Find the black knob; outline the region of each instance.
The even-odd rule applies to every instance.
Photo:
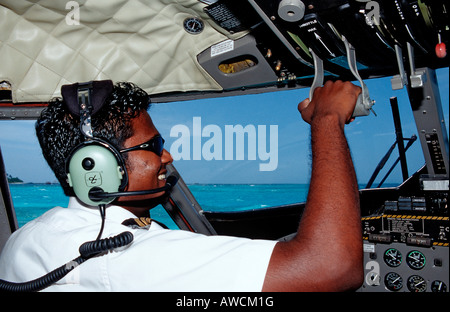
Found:
[[[88,171],[93,169],[95,167],[95,163],[93,159],[88,157],[84,159],[83,159],[82,163],[82,167],[86,170]]]

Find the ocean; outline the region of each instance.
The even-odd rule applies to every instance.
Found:
[[[234,211],[263,208],[306,201],[309,184],[211,184],[192,184],[189,188],[204,211]],[[67,207],[68,200],[59,184],[10,184],[10,189],[15,209],[19,227],[36,218],[55,206]],[[162,206],[158,206],[151,210],[151,217],[163,223],[173,230],[178,228],[167,214]]]

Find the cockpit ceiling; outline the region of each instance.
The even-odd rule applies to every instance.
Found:
[[[406,71],[409,65],[407,42],[414,53],[414,66],[448,67],[448,56],[443,57],[443,47],[448,44],[449,32],[447,5],[446,0],[303,0],[239,0],[176,0],[79,0],[75,1],[57,0],[28,1],[24,0],[0,0],[0,83],[11,86],[13,103],[46,102],[60,94],[60,87],[65,84],[83,81],[107,79],[134,82],[152,95],[159,95],[192,92],[212,92],[269,86],[296,87],[308,86],[315,72],[310,48],[323,60],[327,76],[354,80],[348,68],[342,35],[355,47],[359,73],[364,78],[399,74],[398,51],[402,51]]]

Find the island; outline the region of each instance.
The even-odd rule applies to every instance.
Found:
[[[9,174],[7,174],[7,179],[8,183],[23,183],[23,179],[22,181],[21,179],[17,177],[13,177]]]

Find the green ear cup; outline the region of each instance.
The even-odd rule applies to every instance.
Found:
[[[92,201],[89,197],[89,191],[94,187],[100,188],[105,192],[117,192],[121,185],[123,176],[122,169],[113,153],[105,147],[95,144],[82,147],[73,153],[68,166],[68,180],[69,184],[73,189],[78,199],[88,205],[95,206],[112,202],[115,198],[107,198],[100,201]]]

